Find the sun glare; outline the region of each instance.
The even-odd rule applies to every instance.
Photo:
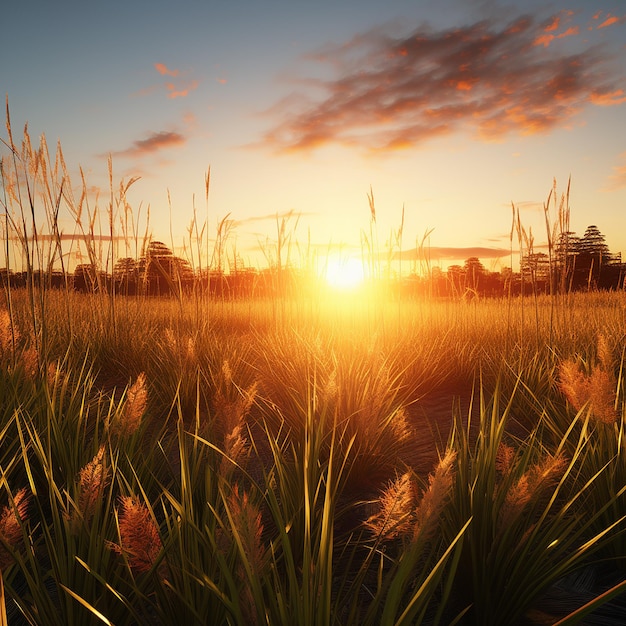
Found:
[[[346,290],[355,288],[362,284],[365,276],[364,273],[363,263],[358,259],[349,257],[341,258],[329,258],[326,264],[325,271],[325,277],[328,285],[336,289]]]

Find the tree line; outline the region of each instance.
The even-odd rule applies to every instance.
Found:
[[[391,272],[380,272],[378,283],[392,295],[460,297],[547,294],[586,290],[616,290],[625,288],[626,264],[622,263],[621,253],[611,253],[604,237],[596,225],[589,225],[581,238],[573,232],[562,233],[547,252],[526,251],[520,255],[520,271],[515,273],[508,266],[497,272],[487,270],[478,257],[470,257],[461,265],[451,265],[445,271],[438,267],[430,267],[425,275],[392,276]],[[195,272],[187,259],[175,255],[169,247],[159,241],[151,241],[140,258],[123,257],[117,260],[111,273],[100,271],[93,263],[79,264],[69,276],[59,272],[35,273],[33,283],[55,287],[68,287],[81,292],[107,291],[123,295],[179,296],[199,290],[212,296],[224,298],[240,298],[296,294],[312,286],[312,277],[298,267],[278,266],[260,270],[242,265],[227,273],[220,268]],[[27,286],[27,273],[5,270],[1,272],[3,283],[9,281],[14,287]]]

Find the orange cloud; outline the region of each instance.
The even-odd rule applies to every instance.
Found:
[[[262,138],[262,144],[283,151],[305,151],[333,143],[379,151],[387,151],[412,148],[432,139],[460,130],[470,132],[484,140],[497,141],[511,133],[522,135],[550,132],[554,127],[564,127],[589,104],[620,104],[623,95],[617,86],[623,79],[623,71],[610,71],[609,60],[601,56],[599,49],[581,50],[578,54],[547,51],[535,44],[539,36],[566,38],[579,32],[573,25],[557,35],[545,32],[546,24],[537,23],[532,17],[520,17],[512,23],[502,25],[486,20],[448,30],[418,29],[403,37],[394,37],[380,28],[358,35],[351,40],[319,51],[307,59],[327,63],[335,75],[329,79],[298,79],[299,90],[271,108],[267,113],[278,121]],[[569,15],[561,13],[560,26]]]
[[[543,34],[538,36],[533,43],[535,46],[542,45],[547,48],[554,39],[561,39],[570,36],[579,34],[579,26],[572,26],[563,32],[557,35],[549,34]]]
[[[566,31],[565,31],[556,36],[560,39],[562,38],[579,34],[579,26],[569,27]]]
[[[623,89],[617,89],[611,92],[595,92],[590,94],[590,100],[593,104],[601,106],[612,106],[626,103],[626,94]]]
[[[166,88],[168,92],[168,98],[173,99],[179,97],[186,97],[189,93],[197,88],[199,84],[198,80],[194,80],[185,86],[178,88],[172,83],[167,83]]]
[[[131,146],[123,150],[113,153],[116,156],[143,156],[155,153],[163,149],[179,146],[186,142],[186,138],[182,135],[176,132],[168,131],[154,132],[144,139],[134,141]]]
[[[620,18],[618,17],[609,15],[602,23],[597,26],[597,29],[601,29],[620,22]]]
[[[179,71],[178,69],[172,70],[168,69],[167,66],[161,63],[155,63],[154,66],[157,71],[162,75],[167,75],[175,77],[179,75]]]
[[[544,29],[545,32],[550,32],[558,30],[559,25],[560,21],[560,17],[557,15],[552,18],[552,20]]]
[[[608,177],[607,184],[603,190],[606,191],[614,191],[626,188],[626,151],[619,156],[620,164],[612,167],[612,174]]]
[[[555,38],[555,36],[551,34],[545,34],[539,36],[534,40],[533,45],[537,46],[542,45],[547,48],[550,44]]]

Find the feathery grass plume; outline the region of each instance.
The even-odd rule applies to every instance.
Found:
[[[415,521],[413,535],[414,539],[420,538],[426,541],[430,539],[437,528],[437,521],[452,491],[455,474],[454,464],[457,454],[454,450],[448,449],[445,454],[440,460],[434,473],[429,476],[429,485],[423,495],[415,511]]]
[[[17,492],[13,498],[13,506],[9,505],[5,506],[0,515],[0,572],[13,563],[13,557],[6,546],[17,547],[22,541],[23,537],[21,525],[27,518],[27,511],[30,499],[30,495],[25,487]]]
[[[389,427],[390,427],[393,439],[398,444],[404,444],[414,436],[413,428],[412,430],[405,407],[401,407],[394,413],[393,417],[389,422]]]
[[[417,499],[417,490],[410,472],[406,472],[390,482],[379,498],[379,510],[367,519],[364,524],[375,537],[386,541],[409,535],[413,528],[413,514]]]
[[[123,555],[126,559],[130,568],[138,573],[145,573],[153,568],[162,550],[162,544],[156,524],[151,517],[147,506],[139,502],[134,496],[121,496],[120,501],[121,509],[118,513],[119,525],[120,544],[109,543],[109,547],[117,553]]]
[[[9,312],[5,309],[0,309],[0,355],[5,356],[12,353],[14,342],[18,341],[20,336],[18,331],[12,323]]]
[[[576,411],[580,411],[588,403],[591,417],[596,421],[607,424],[613,424],[619,416],[615,408],[616,385],[614,373],[599,365],[594,366],[591,375],[585,375],[574,361],[569,359],[559,365],[559,388]]]
[[[79,486],[78,509],[84,521],[87,522],[93,517],[98,500],[102,497],[104,490],[109,483],[110,473],[109,469],[104,463],[104,453],[106,448],[102,445],[92,460],[85,465],[79,472]]]
[[[566,457],[562,454],[555,455],[547,454],[544,458],[529,468],[508,491],[499,515],[498,526],[501,531],[517,518],[532,500],[537,501],[559,481],[568,465]]]
[[[243,556],[250,567],[253,575],[258,576],[262,573],[266,560],[266,551],[262,539],[263,530],[262,515],[259,508],[250,501],[248,494],[244,489],[240,494],[239,486],[236,482],[228,497],[227,503],[232,521],[233,531],[239,537],[243,551]]]
[[[221,384],[218,383],[213,402],[213,407],[218,428],[223,434],[224,448],[229,446],[234,450],[240,447],[240,453],[245,447],[245,439],[242,434],[242,425],[254,402],[258,391],[258,382],[254,383],[244,390],[239,389],[233,382],[232,373],[229,362],[224,360],[221,370]],[[236,394],[234,398],[232,393]]]
[[[598,335],[597,346],[597,356],[600,367],[607,372],[611,373],[614,372],[615,364],[615,360],[612,352],[608,344],[607,337],[601,333]]]
[[[128,389],[125,406],[118,422],[116,430],[117,434],[132,436],[138,429],[147,404],[147,396],[146,375],[142,371],[138,376],[133,385]]]
[[[223,449],[224,455],[221,460],[219,474],[225,478],[230,476],[236,464],[240,463],[248,451],[249,448],[247,438],[242,435],[242,424],[237,424],[230,432],[226,433],[224,440]]]
[[[515,454],[515,450],[510,446],[501,442],[496,452],[495,469],[503,475],[507,475],[512,467]]]
[[[219,536],[218,545],[227,554],[235,543],[240,551],[240,561],[237,565],[235,572],[238,579],[242,586],[239,600],[245,623],[252,624],[258,623],[251,580],[259,579],[262,575],[267,561],[267,552],[262,540],[263,531],[262,514],[257,506],[250,502],[248,494],[245,490],[240,494],[239,486],[236,482],[226,501],[232,532],[222,531]],[[246,564],[249,573],[246,573]]]
[[[529,486],[529,475],[526,473],[513,485],[509,489],[507,493],[501,510],[499,514],[498,526],[500,530],[507,528],[510,523],[517,518],[530,501],[532,496]]]

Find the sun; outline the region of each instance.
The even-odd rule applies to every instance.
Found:
[[[357,288],[363,283],[365,276],[363,264],[361,260],[351,257],[329,257],[325,266],[324,274],[327,284],[335,289],[344,290],[349,290]]]

